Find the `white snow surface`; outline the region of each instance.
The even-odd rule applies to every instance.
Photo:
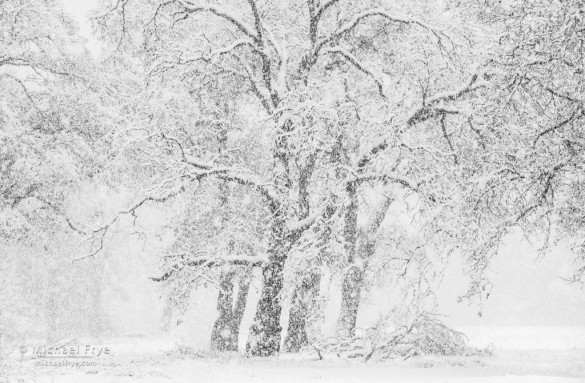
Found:
[[[398,383],[439,382],[504,383],[531,382],[585,382],[585,327],[478,327],[464,329],[470,336],[471,343],[479,346],[491,344],[494,350],[493,356],[445,357],[423,356],[402,360],[392,360],[384,362],[365,362],[361,359],[343,359],[331,354],[323,354],[324,359],[320,361],[315,351],[298,354],[285,354],[270,358],[247,358],[238,353],[224,354],[215,354],[207,350],[194,348],[195,355],[177,351],[177,337],[149,335],[124,337],[109,339],[78,339],[69,344],[89,344],[110,347],[111,355],[99,359],[100,365],[96,367],[55,367],[37,366],[28,351],[22,358],[17,348],[0,365],[0,382],[86,382],[90,383],[123,382],[394,382]],[[27,344],[29,351],[34,344]]]

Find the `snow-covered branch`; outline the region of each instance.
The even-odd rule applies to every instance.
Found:
[[[472,74],[468,82],[457,89],[450,91],[439,93],[431,97],[426,100],[426,104],[429,105],[438,103],[440,101],[452,101],[457,99],[466,94],[476,90],[483,87],[487,85],[487,83],[483,81],[478,81],[480,75],[477,72]]]
[[[91,15],[91,19],[99,19],[103,18],[107,16],[121,7],[125,6],[128,2],[130,0],[115,0],[111,5],[101,12],[92,16]]]
[[[253,39],[258,44],[260,40],[260,36],[255,33],[253,29],[237,16],[224,9],[211,5],[207,4],[203,5],[197,5],[193,4],[188,1],[184,0],[179,0],[179,2],[184,8],[185,12],[193,14],[198,13],[206,12],[211,13],[217,16],[226,20],[236,27],[247,36]]]
[[[354,181],[359,183],[367,181],[374,181],[374,180],[390,182],[397,183],[406,187],[414,191],[418,191],[418,184],[413,180],[407,177],[402,176],[397,174],[389,173],[366,173],[364,174],[358,175]]]
[[[345,58],[349,62],[359,70],[365,74],[371,77],[377,85],[379,94],[385,99],[386,97],[383,90],[383,84],[381,80],[356,57],[352,54],[340,46],[335,46],[337,47],[326,48],[323,53],[338,54]]]
[[[318,55],[324,46],[334,41],[353,30],[362,21],[372,17],[382,17],[392,22],[410,25],[417,25],[426,30],[432,32],[440,41],[440,33],[421,21],[414,19],[392,15],[384,9],[371,9],[355,15],[350,21],[342,25],[342,26],[329,36],[320,40],[315,49],[314,55]],[[333,0],[328,3],[335,3]]]
[[[329,0],[325,2],[319,7],[319,8],[316,14],[316,20],[319,21],[325,12],[332,6],[339,2],[341,0]]]
[[[104,224],[87,232],[90,236],[89,240],[94,241],[97,239],[97,246],[87,254],[81,257],[74,259],[73,262],[79,261],[88,258],[92,257],[99,253],[103,248],[105,237],[113,225],[123,216],[129,215],[136,216],[136,211],[148,202],[163,203],[181,193],[184,191],[184,185],[165,194],[156,196],[156,195],[144,197],[140,199],[128,208],[117,212],[111,220]]]
[[[485,87],[487,84],[484,80],[478,82],[479,74],[474,72],[467,83],[456,89],[439,93],[423,101],[423,105],[412,113],[407,122],[407,126],[412,126],[418,123],[425,121],[438,114],[451,113],[455,113],[457,112],[443,106],[439,103],[450,101],[454,101],[469,93],[473,92],[478,89]]]
[[[268,258],[266,254],[261,254],[254,256],[248,256],[244,255],[236,256],[214,256],[210,255],[198,256],[187,262],[183,265],[181,267],[177,266],[169,270],[159,277],[152,277],[151,280],[158,282],[162,282],[167,280],[176,273],[182,270],[186,267],[192,268],[201,267],[219,267],[227,264],[237,266],[261,267],[269,262]],[[189,257],[189,254],[185,253],[177,253],[172,256]]]
[[[317,219],[325,213],[326,209],[327,208],[323,207],[318,209],[312,214],[301,220],[295,222],[291,222],[287,225],[287,229],[292,232],[304,231],[317,221]]]
[[[268,199],[271,204],[279,205],[279,200],[274,190],[266,183],[261,182],[257,176],[251,174],[247,171],[232,167],[219,167],[209,162],[198,159],[186,153],[185,149],[178,139],[168,135],[162,134],[163,138],[176,144],[180,150],[183,162],[195,168],[195,172],[190,174],[196,179],[200,180],[207,177],[213,176],[226,181],[231,181],[243,185],[250,186],[260,192],[264,197]]]

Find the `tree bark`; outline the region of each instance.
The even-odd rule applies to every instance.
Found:
[[[239,330],[245,309],[246,301],[249,289],[250,280],[246,278],[238,280],[234,271],[222,273],[220,280],[220,289],[217,307],[219,314],[212,331],[211,348],[218,351],[238,351]],[[234,303],[234,280],[239,283],[236,300]]]
[[[337,326],[337,332],[339,337],[351,337],[355,336],[355,332],[359,307],[361,299],[361,294],[364,283],[364,276],[368,261],[374,255],[376,248],[376,233],[385,217],[390,205],[393,201],[393,198],[386,197],[381,207],[376,211],[374,219],[358,235],[357,218],[357,190],[348,188],[348,193],[352,202],[346,212],[345,223],[346,249],[348,253],[348,268],[344,276],[342,284],[342,299],[341,310]]]
[[[346,209],[344,223],[345,250],[347,255],[348,268],[344,274],[344,278],[342,284],[342,295],[341,310],[337,325],[337,332],[340,337],[353,337],[355,330],[355,326],[360,297],[361,283],[363,279],[363,272],[358,265],[355,264],[356,258],[357,236],[357,215],[358,211],[357,188],[357,183],[349,183],[346,188],[346,191],[350,202]]]
[[[284,284],[284,271],[285,263],[292,246],[298,238],[298,233],[292,233],[285,229],[285,220],[277,216],[271,236],[271,242],[268,254],[269,262],[263,269],[263,285],[260,299],[258,303],[254,320],[250,329],[250,333],[246,349],[247,354],[251,356],[267,356],[276,355],[280,350],[280,345],[282,329],[280,322],[282,308],[281,295]]]
[[[251,327],[249,339],[247,345],[247,353],[251,356],[269,356],[277,354],[280,349],[281,332],[280,319],[282,309],[281,305],[280,296],[283,286],[283,271],[286,257],[281,252],[274,255],[268,264],[263,270],[263,286],[260,299],[258,303],[254,321]]]
[[[284,350],[287,352],[298,352],[304,347],[308,346],[310,342],[309,330],[311,319],[318,297],[321,276],[317,273],[310,273],[310,275],[304,277],[301,283],[294,291],[291,303],[291,308],[289,316],[289,322],[287,330],[287,334],[284,344]]]
[[[355,336],[355,330],[359,305],[361,297],[361,290],[363,283],[363,270],[355,265],[351,265],[344,278],[342,285],[342,299],[341,310],[337,326],[337,332],[339,337],[351,337]]]

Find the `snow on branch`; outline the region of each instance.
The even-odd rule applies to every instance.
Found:
[[[196,5],[189,2],[185,0],[179,0],[179,2],[188,13],[195,13],[208,12],[213,14],[228,21],[235,26],[247,36],[253,39],[254,42],[259,43],[261,38],[253,31],[253,29],[235,15],[225,10],[215,6],[207,4],[203,5]]]
[[[220,179],[227,181],[231,181],[243,185],[250,186],[259,191],[264,197],[268,199],[271,204],[279,205],[279,200],[274,190],[268,185],[260,181],[257,176],[253,175],[250,171],[240,169],[233,167],[218,167],[213,164],[196,158],[186,153],[185,149],[179,140],[171,136],[161,133],[162,138],[175,144],[179,147],[183,161],[196,169],[192,176],[198,180],[211,176],[215,176]]]
[[[108,8],[101,12],[97,14],[92,16],[91,19],[99,19],[103,18],[107,16],[121,7],[123,7],[127,4],[129,0],[115,0]]]
[[[126,209],[120,211],[108,222],[92,230],[88,231],[89,236],[88,240],[95,242],[97,239],[97,247],[84,256],[74,259],[73,263],[84,259],[93,257],[100,252],[103,248],[105,237],[111,227],[119,220],[121,216],[130,215],[136,217],[136,211],[147,202],[163,203],[184,191],[184,185],[163,195],[143,197]]]
[[[431,32],[440,40],[441,40],[439,33],[429,26],[421,21],[414,19],[392,15],[384,9],[371,9],[355,15],[351,20],[343,25],[331,35],[321,40],[316,46],[314,54],[317,55],[324,46],[353,30],[360,22],[371,17],[381,17],[387,19],[392,22],[410,25],[412,24],[417,25]],[[326,7],[333,4],[326,3]],[[328,3],[333,3],[336,1],[331,1]]]
[[[441,101],[452,101],[457,99],[464,95],[473,91],[486,85],[486,83],[482,81],[478,82],[479,74],[477,73],[473,73],[468,82],[459,88],[454,90],[436,94],[432,97],[427,99],[426,102],[427,105],[431,104],[435,104]]]
[[[319,21],[320,19],[327,10],[329,8],[339,2],[341,0],[329,0],[323,3],[319,8],[316,15],[316,20]]]
[[[325,213],[326,209],[324,206],[312,214],[301,220],[294,222],[288,222],[287,229],[292,232],[304,231],[317,221],[317,219]]]
[[[448,108],[442,105],[435,106],[441,102],[450,101],[454,101],[467,94],[487,85],[486,81],[477,81],[480,76],[477,72],[472,74],[468,82],[464,85],[455,90],[439,93],[423,102],[423,106],[414,111],[406,121],[406,125],[410,127],[416,124],[427,120],[437,114],[445,115],[446,114],[455,114],[459,111]],[[389,145],[387,140],[385,139],[376,145],[360,158],[357,165],[359,169],[363,168],[368,165],[371,160],[379,153],[387,149]]]
[[[575,120],[577,120],[585,115],[585,110],[581,107],[572,113],[570,117],[556,124],[555,125],[544,130],[538,134],[533,143],[533,148],[537,145],[539,141],[542,137],[559,129],[568,124],[569,124]]]
[[[346,50],[339,46],[327,48],[323,52],[333,54],[338,54],[345,58],[348,61],[359,70],[372,78],[378,87],[378,91],[382,98],[386,99],[386,95],[384,94],[382,81],[370,70],[356,57]]]
[[[407,126],[411,127],[417,123],[425,121],[434,116],[438,113],[443,114],[448,113],[452,114],[458,111],[437,105],[442,102],[455,101],[463,96],[487,85],[486,81],[478,81],[479,75],[477,72],[472,74],[468,82],[460,87],[451,91],[447,91],[439,93],[423,101],[423,105],[411,114],[411,116],[407,121]]]
[[[219,267],[227,264],[231,265],[240,266],[261,267],[269,262],[266,254],[261,254],[254,256],[247,256],[243,255],[235,256],[212,256],[210,255],[198,256],[187,262],[181,267],[175,266],[159,277],[152,277],[150,279],[156,282],[162,282],[167,280],[177,272],[182,270],[187,267],[193,268],[200,267]],[[186,257],[190,255],[186,253],[176,253],[171,256]]]
[[[248,40],[244,39],[240,39],[225,47],[215,50],[210,53],[209,58],[223,55],[231,53],[238,48],[243,46],[247,46],[251,47],[253,51],[262,54],[252,42]]]
[[[362,174],[356,177],[354,181],[360,183],[360,182],[376,180],[383,181],[391,182],[400,184],[414,191],[418,192],[418,184],[413,180],[407,177],[402,176],[397,174],[387,173],[365,173],[367,174]]]

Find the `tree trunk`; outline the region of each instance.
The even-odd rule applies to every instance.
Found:
[[[357,218],[357,190],[348,188],[348,192],[351,202],[346,213],[345,222],[346,249],[348,253],[348,268],[342,283],[342,299],[341,310],[337,326],[337,332],[339,337],[351,337],[355,336],[355,331],[359,306],[361,299],[361,294],[364,282],[364,276],[368,261],[374,255],[376,248],[376,234],[393,200],[392,198],[385,197],[383,204],[376,212],[373,220],[363,229],[358,237]]]
[[[355,334],[355,329],[360,300],[361,298],[361,290],[363,283],[363,270],[355,265],[351,265],[350,268],[345,275],[342,285],[342,298],[341,311],[337,326],[337,332],[339,337],[353,337]]]
[[[249,339],[247,345],[247,353],[252,356],[269,356],[277,354],[280,349],[281,332],[280,319],[282,309],[281,304],[280,297],[284,281],[283,274],[285,258],[281,253],[276,256],[271,257],[270,262],[263,270],[263,286],[261,296],[258,303],[254,321],[251,327]]]
[[[311,321],[313,312],[315,308],[315,303],[317,302],[320,283],[320,274],[316,273],[310,273],[310,275],[304,277],[301,283],[295,290],[292,297],[287,334],[284,344],[284,348],[286,352],[298,352],[304,347],[309,345],[309,338],[308,331]]]
[[[246,301],[249,289],[250,279],[242,279],[238,280],[239,286],[235,303],[234,302],[234,281],[237,280],[236,272],[231,271],[222,274],[220,280],[220,289],[217,308],[219,313],[212,332],[211,346],[213,350],[222,351],[238,351],[239,330],[245,309]]]
[[[171,327],[173,315],[173,304],[170,298],[168,297],[167,297],[164,302],[163,312],[162,313],[160,323],[161,330],[166,333],[169,333]]]
[[[353,183],[348,183],[346,190],[350,202],[346,209],[344,226],[345,246],[347,257],[348,268],[344,274],[344,278],[342,284],[342,294],[341,311],[337,325],[337,332],[339,336],[346,337],[354,336],[355,326],[359,304],[361,288],[361,282],[363,278],[363,271],[355,264],[356,258],[357,234],[357,215],[358,211],[357,188],[357,184]]]

